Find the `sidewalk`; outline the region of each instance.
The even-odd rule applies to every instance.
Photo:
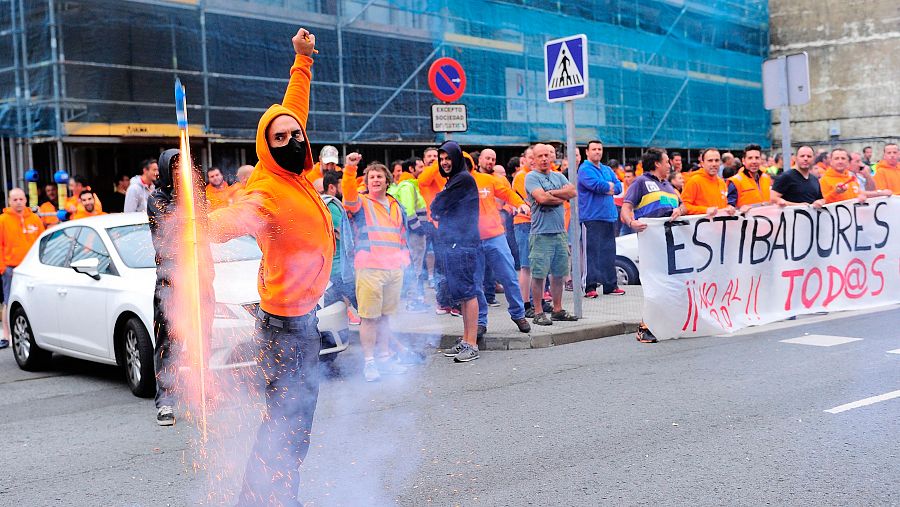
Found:
[[[642,286],[624,286],[626,294],[622,296],[601,296],[596,299],[583,299],[583,318],[576,322],[556,322],[551,326],[539,326],[532,324],[532,333],[521,333],[510,319],[504,294],[497,294],[497,300],[502,306],[489,308],[488,331],[485,336],[483,350],[509,350],[547,347],[612,336],[634,331],[640,322],[643,301]],[[441,348],[451,347],[462,335],[463,327],[462,318],[448,315],[437,315],[432,311],[422,314],[401,313],[392,319],[392,328],[396,334],[414,340],[424,340]],[[564,292],[563,307],[574,314],[573,293]],[[433,293],[425,298],[433,302]]]

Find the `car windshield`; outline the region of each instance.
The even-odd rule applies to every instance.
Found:
[[[143,268],[155,268],[155,253],[151,238],[149,224],[144,223],[110,228],[107,231],[115,247],[125,264],[130,268],[138,269]],[[235,262],[261,259],[262,254],[255,240],[250,236],[242,236],[221,244],[211,244],[211,251],[214,263]]]

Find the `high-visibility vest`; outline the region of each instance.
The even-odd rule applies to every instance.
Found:
[[[356,239],[355,243],[356,251],[354,262],[356,269],[372,268],[377,269],[402,269],[410,263],[405,237],[405,218],[403,209],[396,199],[391,196],[386,196],[388,200],[388,207],[364,195],[360,195],[361,212],[355,213],[353,217]]]
[[[768,174],[761,171],[758,183],[752,177],[748,175],[743,170],[729,179],[736,188],[738,195],[736,207],[739,208],[745,205],[751,205],[770,201],[770,192],[772,180]]]

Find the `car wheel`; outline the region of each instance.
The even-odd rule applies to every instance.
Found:
[[[615,258],[615,266],[617,278],[617,282],[619,286],[632,285],[636,285],[640,284],[638,271],[631,261],[620,257]]]
[[[20,368],[27,371],[36,371],[42,369],[50,359],[51,353],[42,349],[35,343],[32,328],[23,308],[17,306],[11,314],[11,322],[12,344],[15,359]]]
[[[136,396],[144,398],[152,397],[155,393],[155,373],[153,359],[153,347],[149,334],[140,320],[132,316],[123,326],[122,337],[123,365],[127,382],[132,392]]]

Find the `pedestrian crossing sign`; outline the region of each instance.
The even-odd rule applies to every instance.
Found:
[[[588,48],[586,35],[582,34],[549,41],[545,44],[545,80],[548,102],[554,102],[570,100],[586,97],[588,93]]]

